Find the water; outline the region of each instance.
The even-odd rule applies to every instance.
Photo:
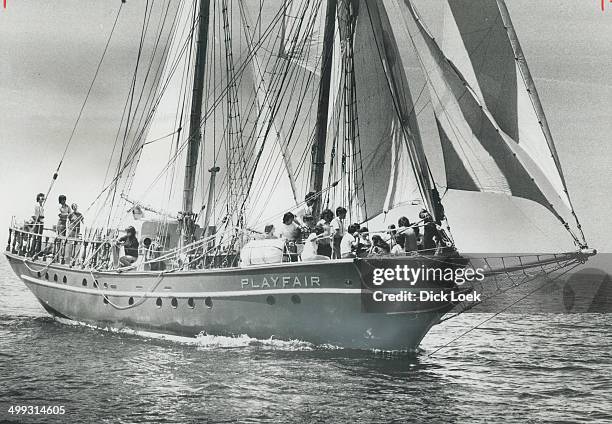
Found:
[[[72,325],[50,319],[2,258],[0,264],[0,420],[19,422],[285,422],[509,422],[612,422],[612,319],[606,314],[540,315],[502,314],[433,356],[426,355],[488,316],[484,314],[465,314],[433,329],[423,342],[424,353],[413,359],[386,356],[372,352],[349,351],[328,346],[319,347],[300,341],[255,340],[245,336],[233,338],[203,336],[196,339],[161,337]],[[65,406],[66,416],[10,416],[10,405]]]

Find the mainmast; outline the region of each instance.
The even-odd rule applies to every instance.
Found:
[[[200,0],[199,5],[195,68],[194,74],[189,132],[188,146],[185,170],[183,205],[183,232],[185,240],[190,239],[193,220],[193,202],[197,165],[201,140],[202,138],[201,123],[202,105],[204,86],[209,20],[210,0]]]
[[[337,0],[328,0],[327,2],[322,54],[320,83],[317,114],[315,132],[315,137],[312,148],[312,159],[310,181],[310,190],[318,194],[313,207],[313,215],[318,218],[321,208],[321,198],[320,194],[323,186],[325,153],[327,134],[327,127],[332,61],[333,42],[334,38],[336,8]]]

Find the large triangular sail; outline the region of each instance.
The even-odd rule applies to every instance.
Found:
[[[446,42],[454,60],[447,56],[427,30],[410,1],[386,0],[403,18],[427,79],[443,151],[447,178],[447,187],[453,189],[499,193],[528,199],[543,205],[562,221],[577,243],[582,244],[569,228],[567,216],[573,213],[556,155],[551,148],[552,142],[543,130],[542,119],[535,111],[529,89],[526,85],[507,34],[507,21],[502,19],[496,0],[479,0],[475,2],[449,2],[452,25],[447,23],[445,32]]]

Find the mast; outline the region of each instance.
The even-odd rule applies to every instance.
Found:
[[[207,48],[209,20],[210,0],[200,0],[199,5],[195,68],[194,74],[191,107],[188,146],[185,170],[183,202],[183,213],[184,219],[192,219],[193,211],[193,202],[197,165],[201,140],[202,139],[201,120],[203,93],[205,74],[205,67]],[[192,227],[188,225],[184,228]]]
[[[332,64],[332,55],[335,25],[335,20],[337,0],[328,0],[327,2],[321,65],[321,73],[315,133],[315,137],[312,148],[312,159],[310,181],[310,191],[317,193],[316,199],[313,208],[313,216],[318,217],[321,209],[321,198],[320,194],[323,186],[324,172],[325,151],[327,135],[327,123],[329,103],[329,98]]]

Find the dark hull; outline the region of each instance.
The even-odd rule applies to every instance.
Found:
[[[152,272],[141,273],[91,272],[60,265],[29,261],[15,255],[7,254],[10,265],[49,313],[56,316],[99,326],[123,327],[154,332],[193,336],[201,333],[232,336],[245,334],[255,338],[299,339],[319,345],[328,344],[347,348],[397,350],[414,350],[428,331],[454,305],[440,302],[412,303],[407,308],[390,313],[369,313],[363,311],[361,290],[364,285],[371,286],[371,267],[379,266],[393,267],[397,264],[413,266],[439,266],[440,260],[408,257],[380,259],[376,261],[350,260],[286,263],[235,269],[179,271],[163,274]],[[462,260],[456,260],[456,266],[463,266]],[[418,282],[414,290],[422,288]]]

